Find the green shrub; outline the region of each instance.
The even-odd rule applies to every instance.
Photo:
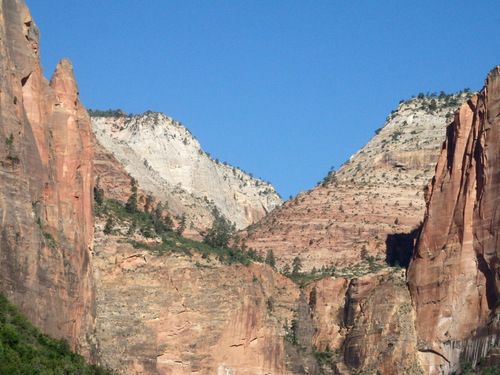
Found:
[[[27,318],[18,312],[17,308],[6,299],[4,295],[0,293],[0,374],[24,375],[41,374],[71,374],[94,375],[112,375],[116,373],[108,369],[86,363],[83,357],[71,351],[66,339],[57,340],[43,334],[29,322]]]

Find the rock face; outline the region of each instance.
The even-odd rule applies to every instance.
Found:
[[[2,78],[0,82],[0,136],[3,145],[0,150],[0,277],[2,291],[35,324],[45,332],[57,337],[67,337],[71,346],[88,355],[90,348],[84,334],[93,328],[93,280],[90,254],[93,244],[92,190],[93,186],[91,134],[90,118],[78,99],[78,90],[73,74],[71,63],[67,60],[61,60],[50,83],[43,77],[38,52],[38,30],[23,0],[8,0],[0,3],[0,69]]]
[[[283,344],[283,326],[286,316],[291,322],[292,311],[299,289],[288,279],[274,272],[267,266],[253,265],[249,267],[221,265],[217,260],[208,258],[179,256],[155,256],[144,250],[133,249],[129,244],[116,243],[112,237],[101,237],[98,233],[96,240],[97,329],[96,334],[101,344],[101,357],[106,365],[134,374],[286,374],[286,359]]]
[[[265,252],[272,249],[280,266],[291,261],[297,256],[301,258],[305,269],[333,265],[338,268],[351,267],[362,259],[361,253],[382,259],[388,258],[393,263],[408,265],[416,229],[423,218],[425,207],[423,191],[433,172],[445,134],[446,122],[458,105],[473,94],[467,93],[434,97],[415,98],[401,104],[388,118],[385,124],[370,141],[336,172],[332,172],[318,186],[307,192],[302,192],[256,224],[240,234],[248,246]]]
[[[137,179],[140,188],[162,201],[167,202],[172,212],[178,215],[186,214],[189,222],[197,228],[203,230],[210,226],[213,220],[212,209],[217,206],[221,213],[235,223],[237,228],[241,229],[257,221],[282,203],[281,199],[270,184],[254,178],[238,169],[213,159],[201,149],[200,144],[183,125],[162,114],[149,112],[143,115],[127,118],[120,117],[116,118],[93,117],[92,121],[95,134],[102,145],[117,158],[131,176]]]
[[[273,374],[351,374],[347,366],[370,373],[379,370],[386,374],[421,374],[416,355],[417,340],[414,325],[414,314],[402,270],[387,268],[373,274],[350,280],[343,278],[325,278],[302,289],[266,265],[254,264],[249,266],[220,264],[215,257],[175,255],[155,255],[145,250],[136,249],[114,236],[105,236],[98,230],[96,234],[94,263],[97,294],[96,308],[97,314],[95,335],[100,343],[100,356],[106,365],[133,374]],[[313,355],[313,352],[331,354],[331,361],[320,368]],[[311,296],[314,289],[316,296],[314,304]]]
[[[500,215],[497,208],[500,185],[499,161],[500,155],[500,67],[496,67],[488,75],[484,89],[460,108],[448,129],[446,138],[436,170],[436,174],[429,186],[426,217],[422,233],[412,260],[408,276],[412,295],[417,313],[417,327],[419,338],[423,341],[419,355],[428,373],[435,374],[450,373],[457,370],[460,354],[465,353],[467,359],[475,363],[490,347],[498,343],[498,331],[499,261]]]

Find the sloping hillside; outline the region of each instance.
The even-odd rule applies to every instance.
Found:
[[[172,212],[178,215],[186,215],[189,223],[199,230],[206,229],[213,221],[212,211],[214,206],[240,229],[259,220],[283,202],[270,184],[255,178],[234,167],[213,159],[201,149],[200,144],[182,124],[160,113],[149,112],[135,117],[93,117],[92,121],[95,134],[102,145],[118,159],[129,173],[137,180],[141,189],[152,194],[157,200],[166,202]]]
[[[417,228],[423,218],[425,206],[424,197],[424,187],[433,175],[435,166],[445,134],[446,123],[458,105],[470,97],[472,93],[414,98],[401,104],[389,115],[385,124],[370,141],[336,172],[332,172],[316,187],[290,200],[255,225],[240,233],[246,245],[266,253],[271,250],[278,259],[278,266],[283,267],[297,257],[301,258],[304,269],[334,267],[338,270],[355,265],[370,258],[407,265]]]

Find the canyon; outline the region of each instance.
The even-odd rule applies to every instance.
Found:
[[[211,158],[183,125],[164,114],[151,112],[134,116],[90,116],[80,101],[71,61],[62,58],[49,82],[43,76],[39,55],[39,32],[23,0],[7,0],[0,3],[0,76],[0,135],[5,141],[0,153],[0,289],[42,332],[68,340],[70,347],[92,361],[127,374],[450,374],[460,372],[463,363],[481,366],[480,361],[499,366],[491,354],[498,342],[498,311],[499,275],[497,193],[499,188],[500,66],[492,69],[481,92],[417,97],[400,103],[371,141],[337,171],[332,171],[317,186],[283,203],[271,185]],[[214,210],[241,229],[232,239],[232,247],[214,248],[201,241],[217,217]],[[173,229],[156,225],[171,216]],[[132,208],[125,206],[136,193],[137,198]],[[185,229],[178,230],[183,217],[188,221]],[[275,263],[263,258],[272,252],[275,257]]]

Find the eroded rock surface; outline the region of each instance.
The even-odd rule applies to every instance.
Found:
[[[351,267],[369,255],[383,260],[389,255],[391,263],[408,264],[416,231],[424,216],[425,206],[423,190],[428,181],[432,178],[445,134],[446,124],[456,107],[472,94],[463,93],[433,98],[416,98],[402,103],[388,118],[385,124],[370,141],[336,172],[331,173],[324,181],[310,191],[302,192],[256,224],[240,234],[248,246],[265,252],[272,249],[280,267],[291,262],[297,256],[301,258],[305,269],[319,268],[333,265],[337,268]]]
[[[488,75],[485,88],[460,108],[455,115],[454,122],[448,127],[446,140],[437,165],[435,177],[429,187],[426,217],[423,230],[409,270],[409,278],[412,296],[417,310],[417,329],[419,337],[422,341],[420,357],[428,373],[435,374],[450,373],[458,369],[460,353],[464,353],[473,363],[498,341],[497,309],[499,290],[499,241],[500,215],[498,211],[498,199],[500,188],[499,160],[500,156],[500,68],[496,67]]]
[[[215,206],[240,229],[259,220],[283,202],[270,184],[254,178],[240,170],[213,159],[201,149],[200,144],[182,124],[162,114],[151,112],[131,118],[114,118],[94,117],[92,121],[95,133],[101,144],[119,160],[131,176],[137,179],[140,188],[151,194],[159,201],[167,202],[172,212],[177,215],[185,214],[190,222],[201,231],[212,225],[213,218],[212,211]]]
[[[88,356],[93,342],[84,336],[93,328],[93,288],[91,258],[93,231],[92,199],[93,179],[92,166],[93,152],[90,140],[92,132],[88,114],[78,99],[78,91],[70,61],[63,59],[58,65],[50,83],[43,77],[38,52],[39,32],[23,0],[9,0],[0,2],[0,106],[2,114],[0,121],[0,137],[2,146],[0,150],[0,267],[1,288],[5,294],[31,321],[45,332],[58,338],[66,337],[72,346]]]
[[[221,264],[213,258],[189,257],[177,255],[163,256],[153,255],[146,251],[132,248],[128,243],[116,243],[113,237],[96,237],[95,271],[97,290],[97,333],[102,349],[101,356],[104,363],[112,367],[134,374],[286,374],[283,340],[285,320],[291,321],[293,307],[298,296],[298,288],[289,280],[271,270],[268,266],[254,265],[247,267],[240,265],[229,266]]]

